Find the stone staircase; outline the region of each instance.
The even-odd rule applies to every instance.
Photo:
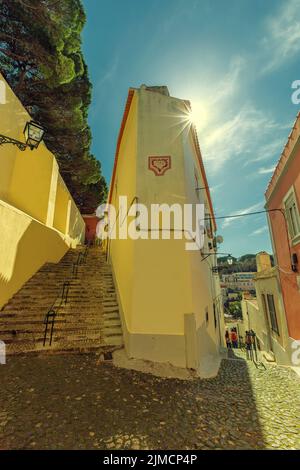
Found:
[[[48,351],[59,352],[69,352],[110,351],[123,346],[123,337],[118,304],[111,269],[105,260],[105,255],[99,247],[80,247],[76,249],[70,249],[58,264],[47,263],[26,283],[0,311],[0,340],[5,341],[7,354]],[[52,307],[56,314],[53,332],[52,344],[50,346],[50,338],[51,324],[48,325],[48,332],[44,346],[45,316]],[[69,286],[67,298],[62,298],[63,283],[69,280]],[[76,272],[78,257],[81,261]]]

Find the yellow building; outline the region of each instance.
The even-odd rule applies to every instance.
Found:
[[[21,151],[17,146],[10,144],[0,145],[0,300],[0,309],[45,262],[58,262],[70,246],[74,246],[84,240],[84,222],[73,200],[60,175],[58,165],[54,156],[42,142],[37,149]],[[0,81],[4,98],[0,105],[0,134],[24,142],[23,132],[25,125],[31,118],[0,73]]]
[[[154,239],[154,229],[139,225],[140,235],[138,239],[116,237],[107,241],[107,255],[113,269],[121,312],[126,349],[129,357],[168,363],[181,367],[197,369],[201,376],[215,375],[219,365],[219,347],[223,345],[224,329],[221,294],[218,277],[213,275],[212,268],[216,261],[214,253],[214,233],[216,229],[211,200],[196,132],[190,121],[190,104],[186,101],[171,97],[166,87],[147,87],[143,85],[138,89],[130,89],[118,140],[113,174],[110,189],[109,201],[116,209],[117,216],[116,223],[124,229],[123,222],[119,220],[119,196],[127,196],[128,209],[135,203],[143,204],[151,212],[150,204],[180,204],[204,204],[206,219],[205,243],[201,250],[189,251],[185,249],[186,239],[176,239],[174,219],[171,224],[172,235],[169,240],[158,236],[165,227],[162,216],[156,230],[158,239]],[[138,223],[134,216],[124,222],[126,230],[131,222]],[[207,252],[214,255],[207,258]]]
[[[242,301],[243,317],[246,330],[253,329],[255,332],[259,341],[259,345],[261,350],[266,353],[268,358],[276,360],[277,364],[288,365],[292,365],[292,358],[293,350],[291,349],[285,314],[283,301],[281,293],[278,267],[272,267],[270,257],[265,251],[257,254],[256,260],[257,264],[257,273],[255,277],[255,281],[257,300],[254,307],[250,299]]]

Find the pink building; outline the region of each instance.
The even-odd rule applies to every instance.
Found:
[[[82,216],[84,220],[86,228],[85,229],[85,238],[86,242],[90,242],[95,240],[96,238],[96,231],[97,225],[100,219],[95,215],[97,214],[83,214]]]
[[[271,235],[275,260],[275,268],[281,305],[277,304],[272,294],[267,292],[263,293],[262,301],[265,312],[270,323],[270,327],[273,335],[290,358],[295,345],[294,340],[300,340],[300,113],[299,113],[265,193]],[[285,318],[279,319],[281,309]],[[285,338],[285,328],[287,333]]]

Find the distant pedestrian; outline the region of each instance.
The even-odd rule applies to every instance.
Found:
[[[231,331],[231,339],[232,347],[236,349],[237,347],[238,349],[238,338],[237,333],[234,327]]]
[[[246,331],[245,334],[245,341],[246,351],[247,359],[252,359],[252,336],[250,331]]]
[[[228,330],[226,330],[225,335],[226,345],[229,350],[231,347],[231,343],[230,336]]]

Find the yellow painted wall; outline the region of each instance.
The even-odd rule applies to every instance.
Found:
[[[127,195],[129,205],[136,195],[136,166],[137,144],[137,124],[138,96],[134,94],[132,101],[119,152],[118,167],[117,175],[113,192],[112,204],[116,205],[118,201],[119,195]],[[124,320],[129,331],[132,329],[132,312],[134,271],[134,241],[129,239],[127,240],[112,240],[108,242],[111,259],[114,269],[116,281],[118,285],[120,299],[123,310],[125,314]]]
[[[128,333],[129,354],[139,358],[161,361],[167,361],[186,368],[185,345],[186,338],[185,321],[185,314],[195,314],[197,351],[202,358],[206,355],[218,355],[218,348],[220,341],[220,328],[224,328],[224,322],[220,319],[216,329],[214,325],[213,300],[218,294],[212,275],[211,267],[212,261],[202,263],[199,251],[190,252],[185,250],[186,240],[150,240],[150,232],[148,240],[139,239],[113,240],[109,241],[109,258],[113,268],[125,329]],[[194,174],[195,157],[189,134],[185,135],[182,125],[178,126],[178,115],[183,115],[184,103],[180,100],[142,89],[134,90],[134,95],[121,143],[114,186],[111,190],[112,202],[118,211],[118,199],[120,195],[127,196],[128,205],[136,195],[139,203],[147,205],[149,212],[151,203],[164,204],[179,204],[199,202],[195,191]],[[152,155],[171,155],[171,167],[163,176],[157,176],[148,169],[148,158]],[[205,321],[206,308],[209,308],[209,323]],[[188,139],[185,147],[183,137]],[[194,187],[192,195],[190,187]]]
[[[18,291],[27,280],[46,262],[58,262],[68,249],[66,242],[60,233],[54,230],[48,228],[43,224],[4,202],[0,200],[0,231],[1,235],[0,244],[0,308],[9,300],[14,293]]]
[[[243,299],[241,302],[243,321],[242,333],[245,337],[245,332],[253,329],[257,335],[260,341],[264,344],[264,336],[266,333],[266,327],[264,318],[263,314],[260,310],[258,304],[256,300],[251,300]]]
[[[54,217],[53,226],[62,233],[66,233],[67,226],[68,222],[67,220],[68,212],[68,203],[70,199],[70,195],[60,175],[59,175],[57,184],[56,193],[56,197]]]
[[[257,334],[262,337],[265,344],[269,344],[267,337],[269,337],[269,341],[277,362],[280,364],[290,364],[291,360],[291,351],[290,347],[292,340],[289,336],[287,326],[284,307],[279,287],[278,274],[275,268],[267,269],[257,274],[255,282],[259,312],[259,320],[257,325],[252,321],[257,329]],[[262,298],[262,294],[272,294],[274,297],[278,327],[279,331],[279,335],[275,332],[267,325],[263,308]],[[269,326],[271,324],[268,312],[267,315]],[[250,321],[250,326],[254,329],[251,325],[251,318]]]
[[[70,217],[69,221],[68,234],[70,239],[70,243],[74,246],[81,241],[84,241],[85,233],[85,224],[83,219],[73,199],[71,199],[70,202]]]
[[[32,151],[28,149],[24,152],[19,152],[16,158],[9,191],[8,196],[9,203],[43,223],[46,223],[51,179],[54,157],[42,143],[38,149]]]
[[[32,151],[28,149],[22,152],[17,147],[10,144],[0,145],[0,300],[0,308],[45,262],[58,262],[70,246],[74,246],[84,240],[84,222],[77,207],[71,197],[58,172],[58,166],[54,156],[42,142],[38,148]],[[0,133],[20,141],[24,142],[23,130],[27,121],[32,119],[0,74],[0,79],[5,85],[6,102],[0,105]]]
[[[4,83],[5,95],[5,103],[0,103],[0,133],[15,139],[22,139],[22,135],[24,127],[24,122],[28,121],[28,114],[14,94],[0,73],[0,81]],[[11,145],[0,146],[0,163],[1,167],[0,176],[0,199],[7,200],[16,156],[19,152],[15,146]]]

